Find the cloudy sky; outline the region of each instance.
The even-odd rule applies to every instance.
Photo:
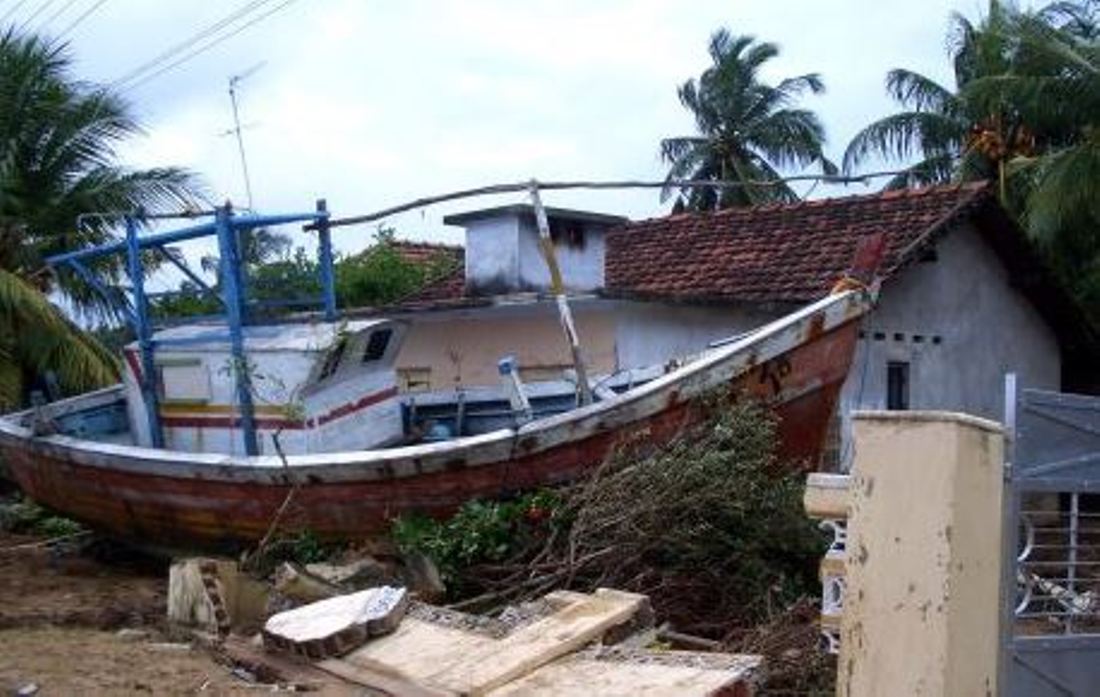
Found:
[[[892,110],[882,88],[885,72],[896,65],[911,68],[950,84],[944,34],[952,10],[976,18],[985,4],[979,0],[690,0],[555,0],[544,2],[512,0],[312,0],[252,2],[106,0],[69,34],[77,75],[111,84],[240,8],[257,7],[206,40],[214,41],[267,11],[271,15],[170,70],[120,84],[149,133],[126,148],[125,159],[138,166],[176,164],[203,174],[214,198],[245,202],[236,142],[224,134],[232,124],[227,78],[260,65],[240,86],[241,115],[256,207],[265,212],[309,209],[323,195],[337,216],[371,211],[423,195],[489,183],[537,178],[659,178],[664,174],[656,149],[661,137],[689,133],[693,123],[676,99],[676,86],[706,68],[708,35],[719,26],[779,43],[782,52],[764,74],[769,80],[811,71],[823,74],[828,93],[804,102],[820,114],[827,128],[829,154],[838,161],[846,141],[864,124]],[[550,203],[643,217],[664,211],[655,191],[597,193],[569,192],[547,196]],[[440,225],[443,213],[495,203],[479,199],[391,219],[403,236],[442,241],[460,241],[460,232]],[[53,0],[27,27],[58,33],[98,0]],[[370,240],[370,228],[348,228],[338,238],[343,249],[359,248]],[[11,18],[25,21],[44,0],[25,0]],[[9,11],[19,0],[0,0],[0,13]]]

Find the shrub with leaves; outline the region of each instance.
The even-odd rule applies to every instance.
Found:
[[[463,505],[453,517],[445,521],[438,521],[421,515],[403,516],[394,522],[393,538],[402,551],[425,553],[436,564],[453,595],[461,597],[463,590],[477,590],[479,584],[471,578],[471,573],[488,564],[495,564],[526,555],[536,541],[544,539],[547,527],[561,503],[557,493],[545,490],[528,494],[510,501],[471,501]]]
[[[603,585],[649,594],[659,615],[682,630],[720,637],[732,627],[764,620],[802,596],[819,593],[816,572],[826,542],[802,510],[803,477],[800,470],[776,459],[776,419],[768,408],[749,400],[713,399],[697,405],[711,416],[659,449],[642,443],[622,449],[587,479],[553,496],[540,494],[510,503],[472,502],[447,522],[405,518],[394,527],[399,545],[426,553],[439,565],[458,601],[477,597],[482,608],[537,596],[556,587],[589,590]]]
[[[817,593],[816,569],[826,544],[802,510],[803,477],[797,469],[783,466],[776,458],[776,419],[769,410],[753,401],[711,400],[700,407],[714,415],[667,446],[645,455],[622,451],[569,496],[567,511],[574,519],[568,535],[566,563],[573,565],[586,558],[596,560],[577,569],[573,576],[588,585],[611,585],[652,595],[656,607],[684,628],[708,634],[729,626],[731,621],[756,621],[807,593]]]

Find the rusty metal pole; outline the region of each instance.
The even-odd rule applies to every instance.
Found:
[[[556,258],[545,209],[541,201],[537,181],[532,179],[529,185],[529,191],[535,214],[536,223],[539,234],[539,247],[544,260],[549,270],[551,283],[550,289],[555,298],[561,323],[571,350],[573,364],[577,377],[578,393],[581,405],[586,405],[592,403],[592,394],[578,336],[566,295],[559,265]]]

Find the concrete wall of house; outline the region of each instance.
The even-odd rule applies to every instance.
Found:
[[[638,302],[623,302],[615,313],[615,342],[619,368],[633,368],[663,363],[670,358],[690,355],[707,347],[711,342],[754,329],[775,318],[776,314],[745,307],[717,306],[707,307]]]
[[[606,227],[592,224],[583,224],[583,237],[576,246],[559,242],[555,244],[555,254],[562,273],[563,283],[567,290],[584,292],[602,288],[604,284],[605,240]],[[549,288],[550,282],[549,271],[539,249],[539,235],[534,219],[523,216],[519,222],[519,287],[524,290],[544,290]]]
[[[481,295],[500,294],[515,291],[519,282],[519,222],[517,214],[471,221],[466,229],[465,275],[466,285],[471,293]]]
[[[865,321],[860,345],[842,395],[842,413],[849,414],[857,409],[885,409],[887,405],[887,364],[892,361],[909,364],[909,409],[948,409],[1000,420],[1003,414],[1003,381],[1005,372],[1017,372],[1023,385],[1051,390],[1060,388],[1061,359],[1058,341],[1035,307],[1011,285],[1007,271],[976,230],[967,225],[948,233],[937,245],[935,261],[916,262],[884,285],[879,305]]]
[[[842,394],[841,411],[846,415],[857,409],[887,408],[887,363],[895,361],[909,364],[909,408],[961,411],[991,418],[1001,418],[1003,373],[1015,371],[1024,385],[1058,390],[1061,370],[1058,341],[1033,305],[1011,286],[1007,271],[974,229],[964,226],[947,234],[938,244],[936,261],[913,263],[885,285],[878,308],[864,321],[864,335]],[[514,315],[502,316],[497,309],[471,312],[462,317],[417,317],[398,362],[399,368],[431,367],[433,388],[452,386],[456,374],[467,384],[497,384],[496,359],[513,352],[523,367],[564,366],[570,363],[552,306],[516,308]],[[596,373],[655,364],[703,350],[711,342],[756,328],[778,317],[782,311],[740,306],[706,306],[620,301],[587,308],[576,304],[582,341]],[[538,254],[534,227],[524,230],[516,218],[516,257],[496,248],[480,253],[475,245],[506,246],[508,227],[471,227],[467,273],[487,278],[487,269],[516,264],[517,283],[521,268],[546,269]],[[496,260],[482,268],[477,265],[496,253]],[[452,354],[460,357],[461,369],[453,368]],[[593,272],[576,266],[580,279]],[[590,238],[602,246],[602,235]]]
[[[536,368],[550,373],[571,366],[572,360],[554,308],[550,303],[518,308],[503,308],[445,316],[422,315],[414,319],[397,360],[398,372],[429,369],[430,390],[446,389],[460,383],[466,386],[495,385],[501,383],[496,362],[507,354],[516,356],[522,373]],[[575,320],[590,372],[596,374],[613,372],[616,366],[614,321],[607,309],[586,309],[574,306]]]

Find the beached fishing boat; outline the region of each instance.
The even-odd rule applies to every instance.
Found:
[[[124,351],[124,381],[120,385],[0,418],[0,454],[14,481],[32,498],[109,534],[167,547],[239,548],[263,537],[280,507],[288,509],[287,524],[326,538],[346,538],[379,531],[396,515],[411,512],[445,515],[466,501],[572,480],[599,464],[622,443],[642,438],[655,444],[667,441],[700,416],[697,399],[718,389],[766,398],[778,413],[783,454],[816,464],[854,353],[860,317],[870,309],[874,295],[858,282],[843,284],[823,299],[744,335],[714,345],[693,357],[604,376],[585,376],[523,385],[510,359],[500,360],[501,388],[409,394],[399,393],[394,361],[404,333],[403,323],[382,318],[340,321],[327,277],[324,314],[285,323],[249,324],[244,316],[235,244],[238,230],[304,220],[320,225],[322,260],[328,243],[325,212],[292,216],[234,216],[223,208],[212,222],[140,238],[132,224],[125,241],[56,258],[55,264],[80,265],[102,254],[127,253],[131,260],[137,341]],[[226,321],[173,327],[155,333],[146,317],[140,257],[145,249],[216,233],[222,258],[222,290]],[[853,276],[866,281],[881,252],[881,246],[862,251]]]

